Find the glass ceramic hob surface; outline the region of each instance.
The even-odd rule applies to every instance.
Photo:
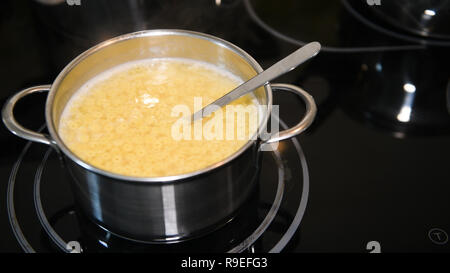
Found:
[[[2,104],[11,95],[25,87],[51,82],[69,61],[91,46],[106,39],[125,33],[143,29],[176,28],[204,32],[226,39],[247,51],[265,68],[293,51],[304,42],[319,41],[324,47],[318,56],[273,82],[287,82],[301,86],[315,98],[318,105],[318,115],[312,127],[295,139],[281,142],[278,152],[264,154],[263,169],[266,173],[260,179],[257,191],[228,226],[190,242],[169,246],[130,242],[94,225],[79,214],[73,204],[67,178],[54,152],[39,144],[29,144],[8,132],[4,126],[0,126],[0,139],[2,147],[0,171],[0,252],[20,252],[33,250],[38,252],[65,251],[64,246],[80,247],[87,252],[118,251],[122,252],[143,251],[148,252],[201,251],[228,252],[241,245],[240,250],[250,252],[371,252],[448,252],[450,228],[450,173],[448,166],[450,120],[448,100],[449,74],[446,64],[450,61],[447,41],[414,36],[384,22],[371,11],[377,5],[368,5],[366,1],[249,1],[198,1],[194,6],[183,1],[82,1],[80,6],[70,6],[65,3],[55,6],[24,0],[7,0],[2,3],[0,32],[5,39],[1,43]],[[44,122],[45,95],[33,95],[19,104],[15,112],[19,121],[31,129],[39,130]],[[289,94],[274,93],[274,104],[280,105],[280,118],[289,126],[295,124],[304,110],[302,103]],[[248,237],[256,240],[250,244],[242,246]]]

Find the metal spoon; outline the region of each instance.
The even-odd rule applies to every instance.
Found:
[[[320,51],[321,47],[320,43],[316,42],[311,42],[297,50],[262,72],[240,85],[231,91],[215,101],[193,114],[192,119],[194,121],[209,115],[223,106],[231,102],[261,86],[267,83],[271,80],[280,76],[292,70],[302,63],[313,57]]]

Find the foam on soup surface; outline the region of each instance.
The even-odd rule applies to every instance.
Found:
[[[231,90],[243,81],[238,77],[213,65],[191,60],[170,58],[152,59],[120,65],[101,74],[88,81],[70,100],[64,110],[60,120],[59,133],[66,146],[76,155],[90,164],[104,170],[123,175],[143,177],[151,177],[175,175],[199,170],[222,160],[239,150],[256,131],[258,111],[247,111],[257,109],[254,96],[246,95],[235,101],[231,105],[240,107],[232,108],[238,114],[228,119],[224,106],[220,115],[216,113],[209,117],[184,127],[182,117],[188,109],[190,114],[194,112],[194,104],[202,100],[201,107],[207,105]],[[239,120],[239,111],[246,111]]]

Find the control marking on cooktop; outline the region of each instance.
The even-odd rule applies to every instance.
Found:
[[[433,228],[428,232],[428,236],[431,241],[435,244],[442,245],[446,244],[448,241],[448,235],[444,230],[437,228]]]

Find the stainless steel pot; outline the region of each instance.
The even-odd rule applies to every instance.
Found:
[[[121,63],[142,59],[160,57],[180,57],[203,61],[219,65],[246,80],[263,70],[258,63],[243,50],[228,42],[209,35],[183,30],[150,30],[123,35],[106,41],[84,52],[67,65],[51,85],[36,86],[21,91],[8,100],[2,111],[3,122],[11,132],[25,139],[50,145],[60,152],[63,161],[72,178],[72,187],[76,202],[81,208],[83,212],[99,225],[118,235],[133,239],[158,242],[167,242],[191,238],[211,230],[228,221],[250,194],[255,186],[259,163],[258,156],[262,144],[275,142],[298,135],[312,123],[316,113],[316,108],[313,98],[300,88],[292,85],[282,84],[267,85],[254,91],[255,96],[264,109],[263,117],[259,126],[257,140],[251,140],[233,155],[217,163],[195,172],[173,176],[144,178],[119,175],[99,169],[83,161],[69,150],[58,135],[58,128],[61,114],[69,99],[87,80],[104,71]],[[286,90],[297,94],[306,103],[306,113],[303,119],[295,126],[269,138],[262,138],[272,109],[272,90]],[[17,101],[29,94],[49,91],[46,103],[45,117],[49,135],[31,131],[18,124],[13,115],[13,110]]]

